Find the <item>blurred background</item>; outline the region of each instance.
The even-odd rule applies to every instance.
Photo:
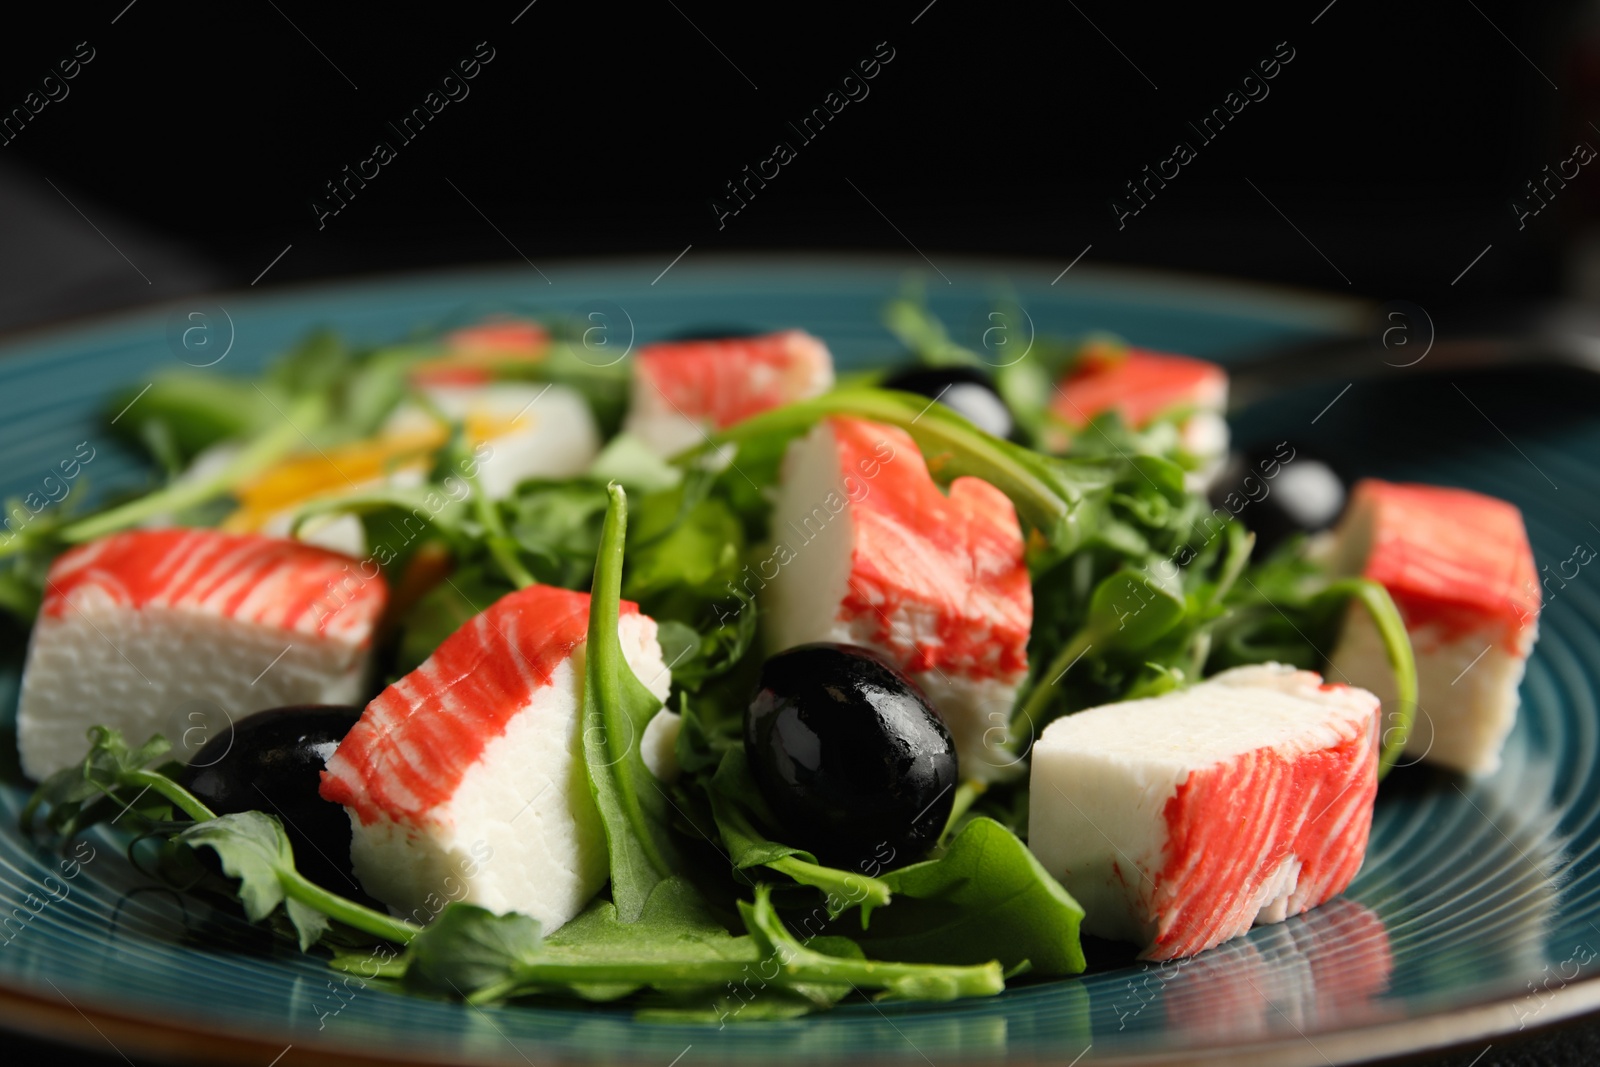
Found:
[[[868,250],[1031,257],[1052,274],[1075,261],[1161,267],[1425,302],[1437,318],[1455,303],[1600,292],[1600,186],[1587,163],[1600,137],[1600,3],[1310,1],[1291,5],[1136,5],[1077,0],[1047,8],[952,1],[752,6],[673,0],[617,7],[551,0],[345,8],[282,0],[236,5],[114,0],[31,11],[0,43],[0,331],[192,292],[474,263],[630,254],[699,256],[756,249]]]

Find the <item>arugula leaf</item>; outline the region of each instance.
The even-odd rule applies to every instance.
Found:
[[[822,890],[830,920],[859,905],[864,930],[873,909],[888,906],[893,895],[887,882],[861,873],[820,865],[813,853],[768,839],[757,826],[757,821],[771,826],[774,821],[749,772],[743,747],[728,747],[706,790],[718,831],[735,869],[743,871],[761,865],[783,874],[796,882]]]
[[[112,425],[112,431],[136,444],[147,444],[152,434],[162,434],[177,456],[186,461],[219,441],[245,437],[260,431],[278,417],[272,409],[272,401],[247,382],[212,372],[171,373],[157,377],[142,394],[133,388],[115,394],[106,408],[108,420],[119,413],[123,415]]]
[[[1033,974],[1049,977],[1081,973],[1086,965],[1077,934],[1084,910],[1042,866],[1018,837],[990,818],[978,817],[970,821],[941,856],[885,873],[880,877],[895,892],[895,904],[882,912],[860,944],[871,955],[904,960],[949,963],[977,963],[995,959],[1011,974],[1028,963]]]
[[[755,642],[759,614],[754,600],[736,590],[736,601],[713,601],[705,606],[703,625],[710,627],[703,632],[688,624],[662,614],[663,610],[685,610],[682,604],[651,604],[649,609],[658,619],[664,658],[672,667],[672,680],[676,688],[698,693],[711,681],[721,679],[748,661],[745,656]]]
[[[1189,608],[1184,598],[1169,582],[1162,582],[1154,575],[1124,567],[1100,580],[1090,595],[1086,622],[1070,640],[1066,641],[1041,673],[1026,697],[1016,710],[1010,736],[1034,738],[1046,723],[1045,709],[1059,694],[1054,684],[1090,651],[1098,648],[1101,658],[1116,651],[1137,652],[1147,649],[1181,622]]]
[[[284,891],[278,876],[280,870],[293,865],[292,848],[280,824],[272,817],[256,810],[222,816],[196,824],[178,835],[177,840],[191,847],[207,847],[215,851],[225,874],[239,880],[237,895],[251,921],[260,921],[273,912],[284,899]]]
[[[530,568],[540,581],[568,588],[581,588],[590,581],[608,503],[605,486],[583,479],[568,481],[535,481],[523,483],[507,506],[511,510],[510,532],[520,549],[530,557]]]
[[[684,507],[684,490],[680,488],[644,497],[638,512],[634,538],[630,538],[630,555],[623,595],[641,602],[677,589],[702,599],[713,596],[737,575],[743,561],[744,536],[741,524],[725,502],[709,497]]]
[[[509,981],[523,967],[537,960],[542,948],[540,925],[536,919],[517,913],[499,915],[477,906],[452,901],[431,924],[413,938],[409,947],[409,964],[404,975],[408,988],[439,994],[465,996],[474,991]]]
[[[984,361],[975,352],[954,342],[941,321],[928,312],[919,289],[911,288],[905,295],[891,301],[885,306],[882,316],[883,324],[925,365],[935,367],[959,366],[966,367],[981,367]]]
[[[770,885],[756,885],[754,902],[739,901],[739,910],[749,932],[760,947],[762,957],[777,959],[782,972],[792,978],[828,982],[846,982],[861,990],[880,990],[885,998],[942,1001],[963,997],[992,995],[1004,990],[1004,979],[1000,964],[992,959],[982,964],[962,965],[892,962],[831,956],[799,943],[783,924],[772,905]]]
[[[602,483],[614,480],[630,491],[649,493],[676,487],[683,481],[683,473],[662,458],[641,439],[630,433],[624,432],[612,438],[604,447],[586,472],[588,477]]]
[[[97,725],[86,732],[92,745],[80,763],[60,770],[41,783],[22,810],[19,822],[24,833],[37,832],[39,811],[48,809],[44,824],[57,836],[72,837],[105,818],[120,817],[117,813],[125,809],[149,816],[157,813],[136,806],[146,788],[131,789],[130,778],[170,753],[170,744],[158,734],[137,748],[129,748],[119,731]]]
[[[513,951],[490,950],[485,976],[499,968],[507,974],[469,994],[469,1002],[481,1004],[536,993],[568,993],[593,1000],[612,1000],[646,988],[670,996],[673,1007],[656,1011],[683,1018],[684,1001],[700,996],[711,1002],[712,1015],[727,1015],[723,991],[741,987],[751,993],[782,992],[782,1016],[798,1015],[801,1003],[825,1007],[856,988],[902,998],[945,1000],[960,996],[990,995],[1004,988],[999,964],[960,966],[868,960],[854,943],[838,938],[815,938],[803,946],[783,925],[771,903],[769,886],[758,885],[754,902],[738,902],[747,933],[735,936],[720,922],[697,891],[679,875],[656,883],[637,922],[624,921],[611,901],[597,900],[533,951],[522,940]],[[486,935],[478,935],[467,952],[474,960]],[[484,921],[484,913],[463,913],[463,920]],[[518,952],[526,954],[520,962],[512,962]]]
[[[282,904],[304,951],[329,931],[328,917],[377,937],[405,943],[419,928],[332,893],[312,883],[295,869],[292,848],[277,818],[254,810],[220,817],[172,777],[179,765],[168,764],[158,771],[147,766],[170,751],[167,742],[158,735],[136,749],[128,747],[118,731],[98,725],[90,729],[91,747],[80,766],[63,769],[40,786],[22,811],[23,832],[36,832],[40,808],[50,807],[44,823],[57,832],[76,833],[99,818],[132,810],[148,816],[156,834],[191,849],[209,848],[216,852],[224,872],[238,881],[236,892],[252,922],[266,919]],[[170,823],[172,808],[194,820],[190,825]]]
[[[563,992],[598,1001],[614,1000],[646,988],[679,994],[706,993],[740,977],[760,958],[752,939],[733,935],[710,910],[701,896],[682,876],[673,875],[654,884],[637,919],[625,919],[612,901],[598,898],[534,950],[524,938],[507,951],[491,955],[490,964],[504,967],[503,973],[471,988],[469,1002],[484,1003],[532,993]],[[483,919],[488,913],[475,909],[461,917]],[[458,929],[452,939],[461,942],[467,935]],[[480,943],[489,935],[476,935]]]
[[[583,745],[590,786],[605,829],[610,860],[611,891],[620,919],[636,923],[653,888],[675,869],[676,850],[669,830],[668,802],[643,762],[639,742],[650,719],[660,710],[661,702],[637,679],[623,657],[618,636],[620,589],[627,516],[626,493],[615,484],[608,487],[609,505],[605,517],[593,582],[587,643],[583,709]]]
[[[292,847],[278,818],[255,810],[200,819],[172,839],[191,848],[209,848],[216,853],[225,874],[239,881],[235,892],[251,922],[262,921],[282,905],[296,932],[303,952],[328,933],[330,917],[381,938],[403,942],[410,940],[420,928],[409,922],[380,913],[331,892],[307,880],[295,867]],[[182,787],[173,782],[171,788],[188,796]]]
[[[295,897],[286,897],[283,903],[285,913],[296,933],[299,947],[302,952],[309,951],[311,947],[320,942],[331,931],[331,925],[328,917],[324,913]]]

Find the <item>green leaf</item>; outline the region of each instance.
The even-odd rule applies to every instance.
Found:
[[[141,396],[136,388],[114,394],[106,409],[108,419],[121,413],[112,429],[135,443],[146,444],[151,433],[163,434],[176,452],[187,461],[212,444],[255,434],[280,417],[272,410],[273,401],[247,382],[212,370],[169,374],[158,377]],[[281,404],[287,399],[280,394],[275,399]]]
[[[143,787],[130,787],[128,780],[130,775],[149,766],[168,754],[171,745],[158,734],[137,748],[129,748],[119,731],[96,725],[86,732],[91,745],[83,760],[50,776],[35,791],[21,813],[20,824],[24,832],[34,832],[40,810],[47,810],[45,824],[53,833],[65,837],[74,836],[102,819],[120,817],[120,811],[130,810],[144,814],[156,814],[153,810],[142,811],[137,805],[146,791]]]
[[[405,977],[410,965],[410,957],[388,945],[339,946],[329,945],[332,955],[328,965],[335,970],[356,975],[368,980],[398,981]]]
[[[177,840],[194,848],[208,847],[216,853],[225,874],[239,881],[237,895],[250,921],[260,921],[270,915],[284,899],[284,889],[279,877],[280,870],[293,869],[292,849],[281,825],[275,817],[255,810],[227,815],[196,824],[178,835]]]
[[[1095,641],[1111,647],[1132,651],[1147,648],[1181,620],[1186,609],[1181,593],[1149,573],[1125,568],[1105,578],[1096,588],[1090,600],[1087,629]]]
[[[757,825],[757,819],[770,826],[773,821],[749,772],[744,749],[736,747],[725,750],[721,763],[710,782],[707,793],[720,836],[735,869],[744,870],[763,865],[799,883],[821,890],[829,919],[834,919],[859,905],[864,929],[874,908],[886,907],[893,897],[888,883],[861,873],[820,865],[813,853],[768,839]]]
[[[660,880],[651,891],[637,919],[626,920],[611,901],[600,898],[545,940],[539,950],[515,965],[506,977],[480,984],[471,999],[479,1003],[530,993],[569,993],[589,1000],[610,1001],[645,988],[680,994],[705,994],[741,977],[759,958],[756,944],[748,937],[734,935],[711,911],[698,891],[679,875]]]
[[[612,484],[596,564],[590,606],[583,707],[583,748],[591,789],[605,829],[610,862],[611,890],[619,917],[625,922],[637,921],[653,888],[675,869],[676,848],[671,837],[668,802],[643,762],[639,742],[649,721],[661,707],[660,701],[637,679],[623,657],[618,636],[620,589],[627,516],[626,494],[620,486]]]
[[[1038,675],[1015,712],[1009,737],[1028,745],[1051,719],[1047,711],[1058,699],[1060,682],[1091,650],[1097,653],[1099,667],[1108,655],[1144,651],[1183,621],[1188,610],[1187,601],[1169,584],[1148,573],[1123,567],[1098,582],[1089,598],[1087,616],[1081,628],[1065,642]],[[1126,676],[1122,696],[1138,674]],[[1034,645],[1036,650],[1039,631],[1036,623]]]
[[[300,951],[306,952],[323,938],[330,928],[329,918],[321,912],[293,897],[285,897],[284,902],[284,909],[296,932]]]
[[[608,442],[593,462],[587,473],[588,477],[600,483],[615,481],[631,492],[650,493],[673,488],[679,485],[683,479],[682,472],[662,458],[640,438],[625,432],[614,437]]]
[[[510,530],[520,547],[548,564],[550,573],[554,575],[563,563],[574,564],[582,573],[579,581],[588,579],[598,547],[608,502],[605,486],[587,481],[549,482],[535,481],[520,485],[511,503],[513,514]]]
[[[286,394],[328,391],[342,380],[350,371],[354,356],[352,350],[336,332],[326,328],[320,328],[310,332],[288,351],[273,361],[264,380]]]
[[[636,922],[624,921],[610,901],[598,900],[545,941],[541,951],[516,967],[513,977],[480,988],[471,998],[476,1004],[530,993],[567,993],[594,1000],[610,1000],[644,988],[670,995],[681,1012],[685,998],[702,997],[714,1015],[728,1009],[724,994],[741,988],[755,997],[781,991],[819,1008],[856,989],[905,998],[940,999],[997,993],[1004,987],[999,965],[952,966],[867,960],[853,943],[841,938],[814,938],[804,946],[785,928],[772,907],[767,885],[757,886],[754,903],[738,902],[748,934],[735,936],[718,920],[701,895],[680,876],[659,881]]]
[[[738,574],[742,564],[744,538],[741,523],[725,503],[713,498],[701,500],[684,510],[679,507],[682,489],[646,497],[640,509],[623,592],[630,599],[641,601],[677,589],[713,597]]]
[[[1047,872],[1018,837],[994,820],[981,817],[971,820],[940,857],[890,871],[880,877],[895,893],[895,904],[881,912],[861,942],[869,954],[896,959],[945,963],[978,963],[996,958],[1009,974],[1029,962],[1033,974],[1048,977],[1081,973],[1085,965],[1078,932],[1084,912],[1067,891]]]
[[[478,990],[510,980],[521,967],[538,960],[542,947],[540,924],[531,917],[517,913],[498,915],[476,905],[453,902],[410,943],[406,984],[413,989],[440,994],[466,996]]]
[[[658,621],[657,640],[661,647],[663,660],[669,664],[680,664],[699,651],[703,638],[693,627],[674,619],[662,619]]]
[[[938,965],[844,958],[828,955],[800,943],[786,928],[772,906],[769,885],[757,885],[754,902],[739,901],[739,910],[752,937],[759,943],[762,959],[771,958],[780,962],[782,972],[793,978],[848,983],[858,989],[880,991],[886,998],[943,1001],[964,997],[994,995],[1005,988],[1002,967],[993,960],[977,965]]]
[[[953,366],[983,366],[983,360],[973,351],[955,343],[949,336],[942,322],[928,311],[918,292],[890,301],[885,307],[882,318],[885,326],[925,365],[936,367]]]
[[[697,693],[709,682],[721,678],[738,668],[756,639],[758,616],[757,603],[740,592],[734,600],[715,600],[705,606],[703,612],[696,610],[696,617],[704,617],[709,628],[703,633],[683,622],[663,616],[660,612],[682,607],[673,597],[661,598],[670,602],[650,605],[660,624],[664,661],[672,665],[672,680],[675,687]],[[689,602],[699,604],[698,600],[691,597]]]

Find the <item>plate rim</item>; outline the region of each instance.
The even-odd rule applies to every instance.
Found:
[[[137,305],[92,312],[27,325],[0,334],[0,359],[23,354],[25,349],[66,341],[73,335],[114,330],[197,301],[241,300],[260,305],[293,301],[331,290],[377,289],[483,277],[532,276],[528,267],[510,260],[489,260],[447,267],[367,272],[291,282],[258,291],[248,286],[203,290]],[[1377,306],[1377,299],[1302,286],[1193,271],[1160,269],[1093,261],[1079,264],[1068,286],[1079,287],[1095,282],[1128,287],[1151,283],[1192,298],[1208,297],[1266,306],[1286,319],[1292,310],[1329,322],[1357,323]],[[688,270],[745,267],[760,269],[811,268],[843,266],[903,272],[926,272],[926,260],[896,253],[861,254],[826,250],[807,250],[795,252],[708,252],[689,266]],[[957,254],[942,257],[961,272],[1006,274],[1027,271],[1048,274],[1054,264],[1043,257],[963,255]],[[638,268],[642,275],[658,261],[641,254],[551,259],[554,269],[600,273]]]
[[[1515,1028],[1504,1016],[1511,1001],[1489,999],[1429,1015],[1338,1030],[1277,1034],[1257,1040],[1185,1049],[1115,1054],[1101,1061],[1121,1067],[1163,1067],[1175,1064],[1226,1064],[1230,1067],[1314,1067],[1318,1064],[1354,1064],[1392,1057],[1442,1054],[1513,1034],[1531,1036],[1587,1016],[1600,1017],[1600,974],[1575,980],[1550,994],[1535,1026]],[[101,1028],[102,1024],[129,1042],[140,1055],[177,1056],[186,1061],[259,1067],[264,1058],[287,1052],[261,1034],[191,1021],[185,1024],[137,1016],[92,1002],[86,1007],[63,996],[63,1005],[0,978],[0,1028],[92,1051],[97,1046],[92,1036],[70,1024],[74,1013],[119,1054],[123,1051]],[[453,1067],[461,1061],[432,1054],[410,1055],[404,1047],[364,1053],[355,1043],[334,1041],[302,1046],[296,1064],[327,1064],[333,1067],[402,1063],[412,1067]],[[875,1054],[865,1058],[847,1054],[825,1062],[900,1066],[905,1060]],[[1059,1067],[1059,1061],[1028,1053],[1014,1058],[1007,1051],[1004,1062],[1032,1067]],[[657,1065],[657,1057],[645,1057],[633,1050],[610,1050],[607,1061]],[[547,1047],[537,1053],[546,1064],[578,1065],[591,1063]],[[520,1046],[510,1044],[517,1057],[496,1058],[490,1062],[513,1064],[528,1061]],[[945,1060],[974,1063],[975,1057],[946,1052]]]

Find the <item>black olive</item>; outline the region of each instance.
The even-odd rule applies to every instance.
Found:
[[[669,334],[663,340],[669,342],[680,342],[702,340],[727,340],[758,336],[768,332],[754,327],[723,323],[714,323],[689,327]]]
[[[343,896],[361,898],[361,890],[350,868],[351,827],[344,807],[322,799],[318,791],[325,762],[361,715],[362,708],[336,705],[303,705],[261,711],[239,720],[206,741],[183,772],[181,783],[219,815],[255,810],[276,816],[282,822],[293,847],[297,869],[310,880]]]
[[[1263,557],[1292,535],[1322,531],[1332,525],[1342,510],[1346,496],[1345,482],[1327,462],[1287,444],[1232,453],[1208,494],[1211,506],[1229,511],[1257,536],[1254,556]]]
[[[918,366],[900,370],[882,381],[882,388],[909,392],[937,399],[940,403],[966,418],[980,429],[1000,438],[1012,438],[1016,431],[1014,418],[989,377],[975,368],[955,366],[949,367],[926,367]]]
[[[957,757],[949,731],[915,683],[867,649],[851,645],[819,643],[797,646],[765,661],[745,722],[745,748],[754,779],[785,833],[784,843],[810,851],[825,864],[870,873],[921,858],[935,842],[951,812],[958,775]]]

